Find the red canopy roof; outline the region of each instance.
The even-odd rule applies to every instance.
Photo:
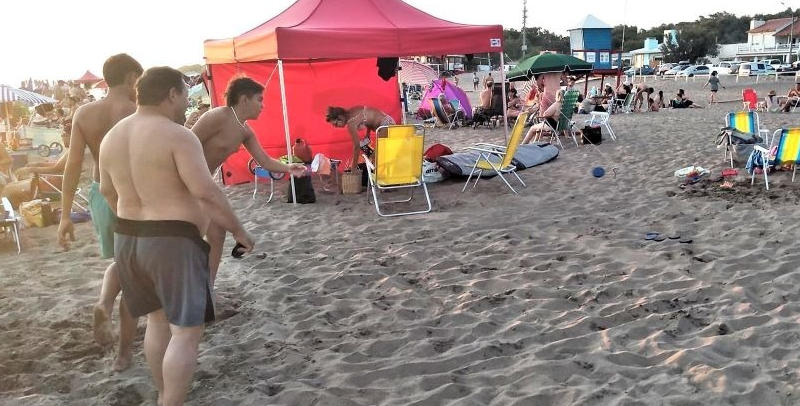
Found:
[[[94,83],[99,81],[103,79],[99,77],[87,70],[81,77],[75,80],[76,82],[87,83]]]
[[[204,43],[206,63],[210,64],[285,59],[350,59],[372,57],[396,57],[412,55],[438,55],[443,54],[497,52],[502,49],[502,25],[470,25],[454,23],[431,16],[399,0],[298,0],[285,11],[254,29],[234,38],[218,40],[208,40]]]

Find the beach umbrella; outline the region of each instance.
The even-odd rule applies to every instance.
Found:
[[[571,74],[584,74],[589,73],[593,70],[593,65],[570,55],[550,53],[545,53],[528,58],[522,61],[513,69],[508,73],[507,77],[509,81],[514,81],[529,80],[534,74],[549,73],[558,73],[567,72]]]
[[[28,105],[33,106],[46,103],[56,103],[55,99],[30,91],[16,88],[6,85],[0,85],[0,103],[21,102]]]
[[[434,69],[429,66],[414,61],[406,60],[400,60],[400,68],[398,75],[399,82],[409,84],[407,85],[417,84],[425,86],[438,79],[438,75]]]
[[[94,83],[98,82],[102,80],[103,79],[95,75],[88,70],[79,78],[74,80],[75,82],[82,83]]]
[[[208,98],[209,96],[208,92],[205,87],[204,83],[200,83],[189,88],[188,93],[188,97],[192,100],[197,100],[201,99],[205,97]]]

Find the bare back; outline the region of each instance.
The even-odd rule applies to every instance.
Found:
[[[135,103],[126,97],[116,97],[110,96],[105,99],[98,101],[92,102],[82,106],[76,111],[72,129],[73,135],[73,143],[77,136],[88,146],[93,158],[94,165],[93,174],[93,180],[99,182],[100,175],[98,166],[100,145],[104,137],[115,124],[124,118],[132,114],[136,111],[136,107]]]
[[[189,190],[191,178],[199,179],[201,174],[211,182],[205,163],[202,159],[202,146],[191,131],[163,116],[139,112],[119,122],[107,135],[102,144],[100,154],[102,174],[101,189],[106,181],[110,181],[117,195],[116,207],[118,217],[133,220],[181,220],[194,223],[203,234],[208,226],[208,215],[199,201]]]

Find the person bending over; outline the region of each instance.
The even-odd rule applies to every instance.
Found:
[[[347,128],[349,134],[353,143],[352,166],[355,166],[359,161],[359,151],[361,147],[370,144],[370,133],[376,131],[378,127],[395,124],[394,120],[391,116],[376,108],[362,105],[353,107],[346,109],[342,107],[334,106],[329,106],[327,110],[326,119],[327,122],[338,128]],[[363,128],[367,130],[363,139],[359,139],[359,135],[358,131]]]

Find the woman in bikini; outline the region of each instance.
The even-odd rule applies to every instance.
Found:
[[[338,128],[347,128],[353,143],[353,147],[352,166],[359,162],[359,150],[364,147],[370,144],[370,133],[376,131],[378,127],[382,126],[396,124],[392,117],[378,109],[367,106],[358,106],[347,109],[335,106],[329,106],[326,115],[326,121]],[[362,128],[366,128],[366,132],[363,139],[359,139],[358,131]]]

